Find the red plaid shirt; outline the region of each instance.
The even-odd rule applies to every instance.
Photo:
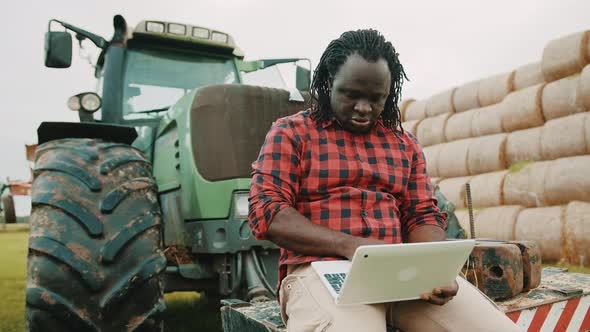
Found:
[[[437,208],[432,185],[426,171],[425,159],[422,150],[414,136],[407,132],[395,132],[383,126],[381,120],[367,135],[356,135],[345,130],[334,120],[318,125],[310,117],[309,111],[303,111],[294,115],[277,120],[268,133],[257,160],[252,164],[253,174],[250,195],[249,223],[257,239],[266,239],[266,232],[276,213],[286,207],[293,207],[314,223],[355,236],[378,239],[391,243],[401,243],[411,231],[422,225],[435,225],[444,229],[446,215]],[[279,283],[286,275],[287,265],[323,260],[343,259],[336,257],[313,257],[281,248]]]

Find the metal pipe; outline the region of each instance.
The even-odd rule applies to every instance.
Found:
[[[261,268],[260,261],[254,248],[252,250],[251,248],[252,255],[254,262],[256,272],[258,276],[269,293],[276,297],[276,294],[273,288],[269,283]]]
[[[473,213],[472,199],[471,195],[470,184],[466,182],[466,188],[467,204],[469,217],[470,229],[470,235],[471,239],[475,239],[475,227]]]

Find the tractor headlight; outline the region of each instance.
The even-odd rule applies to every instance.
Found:
[[[248,217],[249,208],[249,204],[248,200],[249,194],[248,192],[240,192],[234,194],[233,211],[233,215],[235,219],[244,219]]]
[[[168,28],[168,32],[172,34],[179,35],[186,35],[186,26],[181,24],[171,23],[169,23]]]
[[[217,42],[223,43],[227,43],[229,38],[227,34],[219,32],[213,32],[211,36],[211,40]]]
[[[147,22],[146,25],[146,31],[149,32],[160,33],[164,33],[165,27],[164,28],[164,23],[158,22]]]
[[[77,95],[70,97],[67,102],[67,105],[70,110],[74,111],[78,111],[81,107],[80,101],[80,97]]]
[[[195,37],[205,39],[209,39],[210,33],[211,32],[207,29],[199,27],[193,27],[193,30],[192,35]]]
[[[82,108],[83,109],[90,112],[94,112],[98,110],[101,106],[101,99],[97,94],[93,93],[86,93],[82,94],[80,99]]]

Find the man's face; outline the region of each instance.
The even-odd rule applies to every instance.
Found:
[[[375,124],[384,108],[385,103],[389,93],[391,79],[391,75],[386,61],[382,58],[375,62],[370,62],[366,60],[361,56],[357,54],[352,54],[339,69],[333,79],[330,99],[332,112],[340,124],[347,130],[353,133],[363,134],[369,132]]]

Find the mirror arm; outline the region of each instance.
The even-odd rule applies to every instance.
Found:
[[[49,26],[48,30],[51,31],[50,26],[52,22],[56,22],[60,24],[65,28],[75,32],[78,34],[87,38],[91,41],[98,47],[102,49],[106,49],[108,46],[108,42],[103,38],[97,35],[82,29],[74,26],[65,22],[60,21],[55,19],[53,19],[49,21]]]

